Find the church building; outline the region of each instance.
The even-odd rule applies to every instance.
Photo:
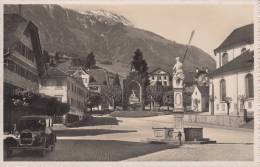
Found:
[[[248,113],[253,113],[254,109],[254,80],[253,82],[254,74],[254,25],[250,24],[238,28],[232,31],[222,43],[214,51],[217,64],[217,69],[209,74],[209,80],[210,78],[209,84],[210,90],[209,95],[210,100],[209,109],[210,113],[219,114],[242,115],[243,113],[241,109],[247,109]]]

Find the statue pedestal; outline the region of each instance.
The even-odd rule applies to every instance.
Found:
[[[179,132],[180,134],[181,132],[181,141],[184,141],[185,139],[184,128],[183,123],[183,119],[184,115],[181,111],[180,113],[175,113],[173,116],[173,123],[174,131],[176,134],[177,136]]]
[[[173,111],[176,112],[184,112],[183,103],[183,89],[181,88],[174,88],[174,107]]]

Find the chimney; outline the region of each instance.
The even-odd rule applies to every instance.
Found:
[[[20,5],[22,4],[18,5],[18,13],[21,17],[22,15],[22,5]]]

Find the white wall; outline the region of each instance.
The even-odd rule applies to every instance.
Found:
[[[215,64],[217,64],[217,68],[219,68],[221,65],[222,57],[223,53],[227,53],[228,55],[228,61],[230,61],[237,57],[237,56],[241,55],[241,49],[244,48],[248,49],[252,51],[254,49],[253,44],[244,44],[246,45],[242,45],[234,47],[229,48],[216,53],[215,59],[217,63]]]
[[[230,105],[230,114],[237,114],[237,112],[240,112],[240,106],[239,95],[246,95],[245,80],[246,75],[249,73],[253,74],[253,70],[250,71],[242,72],[241,72],[234,74],[227,74],[223,76],[216,77],[212,79],[210,79],[210,95],[212,95],[212,87],[214,87],[214,95],[215,99],[214,104],[214,113],[216,114],[220,114],[227,113],[227,107],[225,103],[220,100],[220,83],[221,79],[225,79],[226,83],[226,97],[231,97],[232,101]],[[253,108],[254,104],[253,99],[248,99],[245,103],[245,107],[248,111],[249,112],[253,112]],[[249,103],[251,103],[253,107],[249,108],[249,107]],[[209,104],[210,113],[211,111],[211,104]]]
[[[194,92],[192,94],[192,105],[191,106],[193,111],[203,112],[202,111],[202,97],[200,92],[198,88],[196,87],[195,86]],[[198,107],[199,108],[196,108],[196,104],[194,103],[194,99],[198,99],[199,100]]]
[[[159,70],[155,72],[150,74],[149,76],[150,84],[153,85],[158,81],[161,81],[163,86],[169,86],[170,84],[170,78],[169,74],[161,70]],[[167,82],[166,83],[166,84],[163,83]]]

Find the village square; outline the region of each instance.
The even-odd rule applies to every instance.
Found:
[[[193,40],[196,36],[197,29],[189,29],[190,34],[185,34],[186,44],[180,45],[142,30],[137,30],[121,17],[113,14],[114,21],[119,18],[123,21],[117,24],[109,20],[101,20],[112,14],[104,14],[94,22],[94,15],[87,13],[82,14],[58,6],[24,5],[6,5],[3,18],[4,22],[4,123],[4,160],[9,161],[182,161],[253,161],[254,131],[254,24],[250,23],[233,28],[212,51],[214,55],[203,57],[203,53],[192,45]],[[154,52],[157,48],[162,59],[169,64],[153,62],[152,58],[147,58],[147,47]],[[56,17],[74,20],[65,24],[75,26],[69,30],[58,26],[65,23],[57,18],[48,25],[48,21]],[[115,47],[115,52],[123,56],[112,62],[114,54],[109,58],[101,58],[104,49],[108,56]],[[117,35],[126,41],[116,44],[108,40]],[[89,40],[87,54],[80,55],[84,50],[80,42]],[[67,50],[76,48],[77,53],[57,49],[66,45]],[[169,60],[163,57],[166,52],[164,47],[169,47]],[[87,20],[82,26],[74,23],[75,19],[80,21]],[[47,14],[43,14],[44,10],[53,12],[47,18]],[[83,29],[93,28],[83,35]],[[178,52],[170,52],[176,48],[182,50]],[[92,29],[103,33],[92,33]],[[79,38],[73,37],[73,33],[77,34]],[[32,16],[39,16],[44,16],[40,19]],[[61,41],[54,41],[60,37]],[[122,51],[123,46],[128,49]],[[131,39],[140,37],[144,39]],[[167,43],[162,47],[161,43]],[[156,46],[154,41],[159,42]]]

